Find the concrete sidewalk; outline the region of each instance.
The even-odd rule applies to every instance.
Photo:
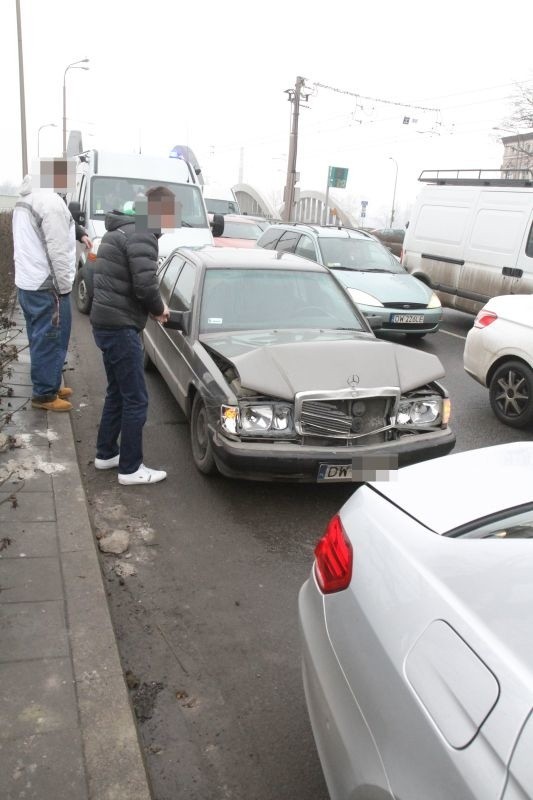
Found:
[[[0,388],[0,419],[12,413],[11,421],[0,429],[0,799],[10,800],[147,800],[151,797],[130,702],[122,672],[79,471],[69,413],[55,413],[32,409],[29,355],[22,313],[16,310],[14,330],[0,333],[0,341],[16,345],[19,354]],[[6,386],[13,390],[12,396],[6,396]]]

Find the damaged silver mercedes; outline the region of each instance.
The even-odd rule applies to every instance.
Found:
[[[189,421],[193,459],[199,470],[206,474],[218,471],[227,476],[250,479],[318,482],[384,479],[398,466],[446,454],[453,448],[456,438],[449,427],[450,399],[440,380],[445,374],[438,358],[411,348],[377,339],[354,303],[326,268],[292,255],[261,249],[238,250],[206,247],[196,250],[175,250],[159,269],[161,294],[171,310],[171,321],[164,326],[150,319],[143,335],[146,367],[155,364]]]

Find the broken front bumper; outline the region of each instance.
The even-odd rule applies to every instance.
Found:
[[[451,451],[455,444],[455,436],[449,427],[425,433],[405,436],[398,440],[369,446],[331,447],[302,445],[290,442],[246,442],[228,439],[216,430],[212,437],[213,452],[218,469],[225,476],[253,480],[311,482],[318,482],[320,465],[350,466],[353,481],[370,480],[372,471],[378,469],[382,471],[445,455]],[[339,474],[340,481],[347,479]]]

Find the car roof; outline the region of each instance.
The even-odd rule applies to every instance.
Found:
[[[372,488],[425,526],[439,534],[444,534],[501,511],[533,502],[533,442],[516,442],[482,448],[449,455],[402,468],[398,471],[396,480],[368,483]]]
[[[296,269],[309,272],[324,272],[329,274],[329,270],[322,266],[307,259],[292,254],[258,248],[235,248],[231,247],[223,248],[209,245],[199,248],[177,248],[169,254],[182,253],[200,265],[204,266],[208,269],[218,268],[253,269]]]
[[[304,232],[313,233],[320,238],[346,238],[365,239],[376,240],[368,231],[335,225],[324,225],[301,223],[275,223],[269,230],[273,227],[288,230],[298,229]]]

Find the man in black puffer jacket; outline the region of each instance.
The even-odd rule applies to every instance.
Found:
[[[166,479],[166,471],[150,469],[143,464],[142,445],[142,434],[147,414],[148,398],[144,376],[142,346],[140,335],[146,324],[148,314],[161,324],[168,320],[169,311],[160,294],[156,274],[158,255],[158,239],[161,234],[161,227],[170,227],[172,223],[158,212],[174,201],[174,195],[164,187],[157,187],[147,192],[148,206],[148,218],[144,215],[129,216],[115,211],[107,215],[105,222],[107,232],[102,239],[94,266],[94,295],[90,317],[96,344],[102,351],[108,384],[97,440],[95,466],[98,470],[118,467],[118,482],[125,485],[153,483]],[[164,222],[157,228],[153,227],[154,217]]]

